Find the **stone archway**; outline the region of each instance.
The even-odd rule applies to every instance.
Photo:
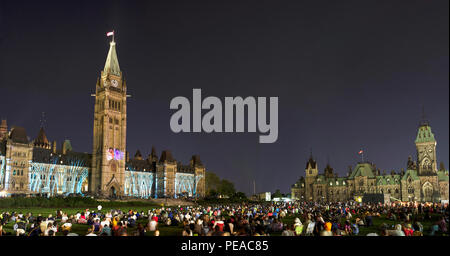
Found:
[[[423,196],[423,200],[427,202],[432,202],[433,200],[433,188],[432,184],[428,181],[426,182],[425,182],[422,188]]]

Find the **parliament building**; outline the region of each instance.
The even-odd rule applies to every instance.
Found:
[[[87,194],[99,197],[131,197],[146,198],[169,197],[173,198],[182,197],[203,197],[205,193],[205,168],[198,155],[193,155],[188,164],[184,165],[177,161],[172,155],[170,151],[162,151],[159,157],[154,147],[147,157],[143,157],[139,150],[131,159],[126,150],[127,106],[127,85],[119,65],[116,49],[116,44],[113,39],[111,43],[104,68],[97,80],[95,96],[92,154],[75,152],[72,148],[69,140],[64,141],[58,149],[56,141],[49,141],[42,126],[34,140],[30,140],[24,128],[15,126],[9,130],[6,120],[2,120],[0,127],[0,196],[43,194],[48,196],[78,194]]]
[[[291,188],[291,197],[296,200],[311,201],[322,201],[335,202],[351,200],[362,200],[365,196],[373,198],[374,195],[379,195],[383,198],[389,198],[389,201],[400,201],[437,202],[448,201],[449,197],[449,171],[437,166],[436,149],[436,141],[430,127],[428,122],[422,121],[419,126],[417,136],[415,141],[417,152],[417,161],[413,161],[411,155],[408,159],[405,167],[398,172],[392,171],[388,174],[385,172],[381,173],[374,163],[366,162],[360,162],[353,168],[349,167],[349,171],[347,177],[338,177],[329,164],[324,168],[324,172],[320,175],[317,162],[313,158],[312,153],[306,164],[305,173],[305,177],[302,176]]]

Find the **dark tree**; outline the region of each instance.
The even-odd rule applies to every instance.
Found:
[[[272,198],[281,197],[282,197],[282,194],[278,188],[272,196]]]

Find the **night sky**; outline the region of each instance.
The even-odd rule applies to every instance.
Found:
[[[414,141],[423,106],[437,141],[437,158],[449,167],[449,1],[250,1],[125,1],[2,1],[0,7],[0,117],[8,121],[9,129],[13,125],[26,127],[29,138],[36,138],[40,126],[41,112],[45,112],[47,137],[60,143],[69,138],[75,151],[92,152],[93,118],[95,85],[105,62],[109,44],[105,33],[115,29],[119,64],[127,80],[129,97],[128,106],[127,147],[132,157],[139,148],[145,157],[155,145],[159,155],[164,148],[171,150],[175,158],[187,164],[192,154],[199,154],[207,169],[235,183],[237,189],[247,193],[252,192],[255,178],[257,192],[281,190],[289,193],[291,185],[302,175],[311,149],[322,173],[327,161],[341,175],[346,175],[349,165],[355,165],[360,159],[358,151],[364,147],[365,156],[382,170],[399,170],[405,167],[408,155],[416,156]],[[249,96],[279,97],[279,140],[272,144],[258,144],[259,133],[172,133],[169,122],[173,110],[169,109],[170,100],[178,95],[192,98],[192,88],[202,88],[202,97]]]

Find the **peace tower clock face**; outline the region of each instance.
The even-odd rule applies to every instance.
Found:
[[[111,81],[112,86],[117,87],[118,85],[118,81],[114,79]]]

